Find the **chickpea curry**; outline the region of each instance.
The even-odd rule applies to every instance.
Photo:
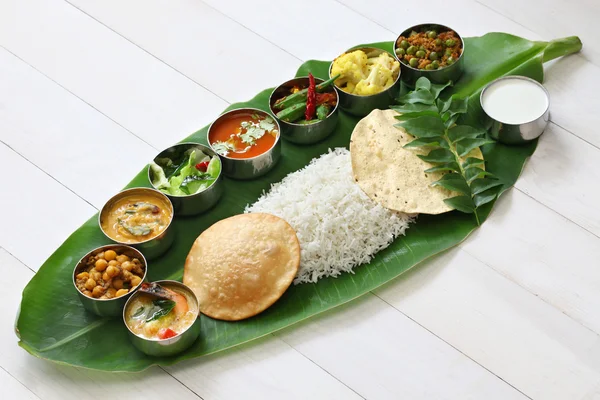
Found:
[[[198,305],[190,295],[178,287],[164,283],[160,285],[156,283],[144,283],[129,304],[125,313],[125,320],[128,327],[134,334],[147,339],[163,340],[174,337],[188,329],[196,320],[198,313]]]
[[[85,261],[85,265],[76,272],[75,279],[75,284],[80,292],[89,297],[97,299],[111,299],[123,296],[134,290],[142,281],[145,271],[145,267],[141,260],[113,250],[106,250],[90,257]]]
[[[425,70],[435,70],[443,68],[453,64],[460,58],[463,50],[463,45],[461,40],[455,32],[451,30],[438,33],[435,29],[426,31],[420,32],[412,31],[408,37],[400,36],[395,45],[395,52],[398,57],[404,64],[416,69]]]
[[[140,243],[148,240],[160,235],[169,225],[171,221],[173,213],[171,204],[159,193],[146,192],[146,193],[131,194],[118,199],[110,205],[101,218],[101,226],[104,232],[112,239],[117,242],[130,244]]]

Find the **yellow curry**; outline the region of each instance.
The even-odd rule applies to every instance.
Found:
[[[172,206],[162,197],[160,193],[154,193],[149,191],[142,193],[133,193],[120,198],[113,202],[103,214],[101,221],[101,226],[104,232],[112,239],[121,243],[138,243],[146,241],[159,235],[166,230],[169,225],[172,218]]]

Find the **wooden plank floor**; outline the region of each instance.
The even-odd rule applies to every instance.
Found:
[[[600,397],[600,138],[598,126],[600,103],[600,44],[592,33],[600,16],[598,0],[432,0],[410,3],[387,0],[282,0],[0,0],[0,158],[6,174],[0,193],[0,208],[5,211],[0,229],[0,286],[2,290],[0,336],[0,386],[6,399],[95,399],[118,398],[227,399],[596,399]],[[578,33],[584,42],[583,53],[547,64],[545,84],[551,95],[552,122],[514,189],[500,199],[490,219],[461,246],[428,262],[379,289],[343,307],[276,334],[212,356],[138,374],[108,374],[56,365],[34,358],[18,347],[12,327],[23,287],[57,246],[133,176],[156,152],[210,122],[224,107],[289,78],[304,60],[330,59],[354,44],[394,39],[404,27],[428,20],[449,24],[466,37],[499,30],[542,41]]]

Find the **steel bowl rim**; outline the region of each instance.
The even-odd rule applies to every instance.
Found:
[[[338,90],[333,82],[331,86],[333,90],[336,95],[336,104],[334,108],[324,120],[320,120],[314,123],[306,125],[285,121],[277,118],[276,114],[272,106],[272,101],[273,96],[278,89],[283,86],[294,80],[299,79],[308,79],[308,76],[300,76],[288,80],[274,88],[269,97],[269,107],[276,120],[280,121],[285,124],[293,126],[303,127],[308,126],[314,126],[318,125],[333,116],[333,114],[337,112],[339,104],[339,95]],[[320,80],[319,84],[326,81],[321,78],[315,77],[315,80]]]
[[[247,111],[257,111],[270,117],[275,121],[277,127],[278,133],[276,139],[271,148],[260,154],[256,156],[249,158],[232,158],[216,153],[221,157],[230,160],[237,162],[257,159],[271,152],[277,145],[280,139],[281,135],[281,128],[278,119],[272,115],[268,112],[257,108],[249,107],[243,107],[230,110],[223,113],[212,122],[209,127],[206,134],[207,139],[210,149],[216,152],[212,147],[210,140],[210,132],[216,122],[220,120],[224,117],[231,114],[238,112]]]
[[[98,215],[98,224],[103,234],[110,240],[118,244],[127,245],[127,246],[138,245],[144,244],[154,240],[165,233],[171,226],[174,219],[174,207],[171,201],[167,195],[153,188],[141,187],[136,187],[125,189],[117,193],[110,198],[106,202],[100,211]],[[153,237],[140,242],[129,243],[123,242],[118,241],[109,236],[104,230],[101,223],[102,217],[104,213],[106,208],[111,201],[120,195],[125,196],[124,192],[125,193],[130,192],[136,190],[151,191],[157,193],[165,198],[170,206],[171,213],[169,222],[167,226],[162,233]]]
[[[466,50],[466,44],[461,35],[455,30],[446,25],[438,23],[422,23],[420,24],[414,25],[404,30],[398,35],[393,44],[394,51],[393,56],[404,66],[413,71],[417,71],[423,73],[429,73],[437,71],[441,71],[453,66],[459,62],[463,57]],[[417,69],[412,67],[408,64],[405,63],[395,54],[396,44],[398,40],[405,32],[409,31],[414,30],[414,28],[423,26],[426,25],[434,25],[439,26],[448,30],[452,30],[458,37],[461,41],[462,45],[462,51],[460,55],[456,61],[451,65],[446,66],[435,70],[431,70]]]
[[[102,249],[107,248],[108,251],[112,247],[124,247],[128,250],[138,254],[141,261],[143,261],[144,267],[144,273],[141,280],[140,284],[135,287],[133,292],[129,292],[126,296],[128,295],[130,296],[134,294],[145,279],[147,275],[148,268],[148,264],[146,259],[144,255],[137,249],[129,245],[116,243],[112,244],[103,245],[93,249],[87,253],[77,262],[73,271],[72,278],[72,282],[77,292],[84,296],[88,299],[95,301],[102,302],[109,302],[115,300],[122,300],[124,296],[116,297],[109,299],[99,299],[87,296],[81,292],[81,291],[77,286],[75,279],[76,273],[81,263],[95,252]]]
[[[130,303],[135,295],[140,295],[137,290],[128,298],[123,308],[122,316],[124,324],[130,333],[135,336],[143,340],[156,343],[168,342],[170,340],[175,339],[181,336],[189,330],[195,324],[197,320],[200,316],[200,305],[196,295],[189,287],[181,282],[167,279],[163,280],[154,281],[153,283],[162,284],[166,283],[169,284],[176,284],[176,286],[182,287],[189,292],[189,293],[196,302],[197,307],[196,318],[193,323],[173,337],[165,339],[151,339],[144,337],[140,336],[132,331],[128,325],[126,321],[126,311]]]
[[[332,78],[331,72],[334,61],[341,56],[351,51],[368,49],[372,50],[376,50],[387,53],[395,59],[395,60],[400,62],[395,56],[395,55],[386,50],[380,48],[368,46],[356,46],[351,48],[350,48],[336,57],[330,64],[328,71],[329,78]],[[334,88],[339,91],[344,93],[344,95],[350,96],[358,98],[367,98],[377,96],[390,90],[397,84],[400,79],[402,72],[400,69],[397,77],[389,87],[385,89],[378,93],[367,95],[359,95],[346,92],[339,88],[333,83]],[[339,102],[339,94],[338,96],[338,104]]]
[[[209,146],[200,143],[194,142],[180,142],[182,143],[177,143],[162,150],[153,158],[153,162],[164,152],[174,147],[185,145],[194,146],[199,146],[208,149],[218,157],[221,164],[221,168],[217,177],[213,183],[208,187],[200,192],[188,195],[173,195],[162,192],[154,186],[150,177],[151,170],[150,165],[148,165],[147,172],[149,181],[152,186],[152,188],[164,194],[168,197],[172,197],[178,199],[187,198],[191,198],[204,193],[215,186],[222,178],[223,167],[221,158],[219,157],[223,157],[215,151]]]
[[[506,125],[515,126],[519,126],[524,125],[535,122],[540,118],[544,116],[549,111],[550,107],[550,96],[548,90],[539,82],[531,78],[525,76],[519,75],[507,75],[495,79],[487,84],[483,89],[480,94],[480,105],[482,109],[487,116],[493,120]],[[547,102],[547,106],[543,113],[539,116],[529,121],[516,124],[504,122],[489,115],[489,114],[485,109],[483,105],[483,97],[486,90],[490,87],[497,82],[509,79],[516,79],[525,80],[531,82],[535,84],[543,90],[545,94]]]

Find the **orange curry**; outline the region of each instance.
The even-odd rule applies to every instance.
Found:
[[[209,143],[214,150],[221,155],[230,158],[243,159],[256,157],[264,153],[273,147],[279,133],[275,122],[272,117],[249,112],[242,112],[229,115],[216,121],[210,129],[209,138]]]

